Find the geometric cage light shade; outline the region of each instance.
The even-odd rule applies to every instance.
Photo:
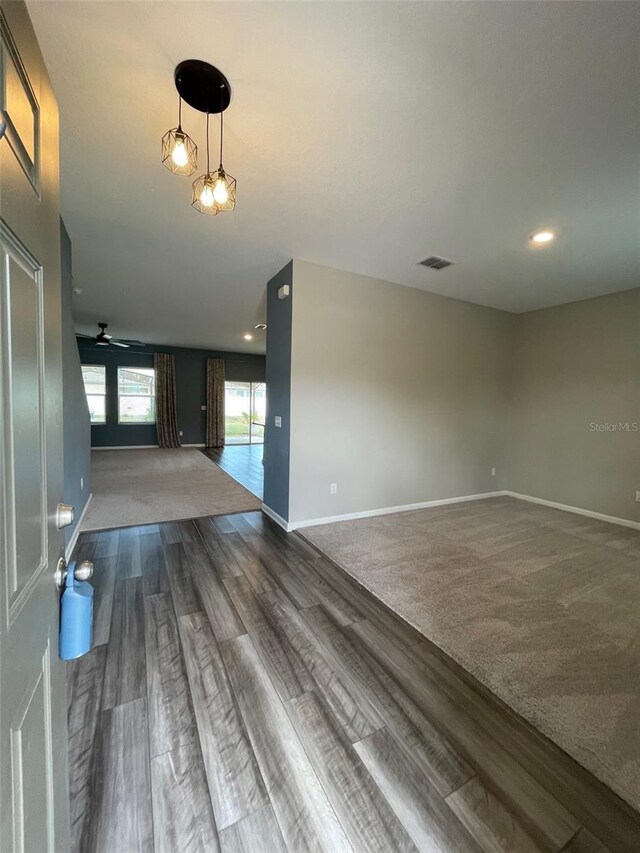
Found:
[[[202,175],[193,182],[192,206],[201,213],[214,216],[221,212],[233,211],[236,204],[236,179],[226,173],[220,165],[216,171]]]
[[[168,131],[162,138],[162,164],[173,173],[188,176],[192,175],[197,170],[197,147],[194,141],[179,126]]]
[[[216,177],[216,186],[214,189],[214,197],[219,212],[233,211],[236,205],[236,179],[224,171],[220,165]]]

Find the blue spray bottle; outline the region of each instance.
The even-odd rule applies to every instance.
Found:
[[[91,651],[93,636],[93,600],[94,590],[87,580],[75,579],[91,577],[93,566],[87,561],[77,566],[74,562],[68,567],[64,590],[61,599],[61,607],[59,653],[61,660],[71,660],[77,658]]]

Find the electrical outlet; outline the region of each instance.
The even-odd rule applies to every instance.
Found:
[[[635,500],[640,503],[640,489],[637,489],[635,495]]]
[[[206,411],[207,410],[207,406],[205,405],[201,405],[201,409],[202,411]]]
[[[330,486],[330,494],[334,495],[337,494],[337,483],[331,483]]]
[[[80,479],[80,488],[82,492],[84,488],[84,479],[82,476]]]
[[[179,436],[181,437],[183,436],[183,432],[181,429],[179,432]]]
[[[492,467],[491,472],[491,476],[494,477],[496,476],[496,468],[494,467]]]
[[[277,428],[281,428],[282,426],[282,420],[281,416],[275,416],[274,420],[276,429]]]

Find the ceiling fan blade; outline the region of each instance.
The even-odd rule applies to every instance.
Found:
[[[95,335],[88,335],[80,333],[76,333],[76,337],[87,339],[95,340]]]
[[[118,339],[122,342],[128,344],[126,345],[142,346],[146,346],[146,344],[142,342],[137,340],[127,339]]]
[[[111,344],[109,345],[113,345],[124,348],[129,348],[129,344],[124,342],[111,339],[109,343]]]

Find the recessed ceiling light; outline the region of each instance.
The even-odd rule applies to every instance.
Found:
[[[248,333],[244,335],[244,339],[248,341],[253,339],[253,335],[252,335]]]
[[[555,238],[555,232],[548,230],[542,230],[533,233],[530,238],[532,242],[539,245],[541,244],[545,244],[551,241]]]
[[[254,326],[254,328],[257,330],[263,331],[267,329],[267,325],[264,323],[259,323]]]

